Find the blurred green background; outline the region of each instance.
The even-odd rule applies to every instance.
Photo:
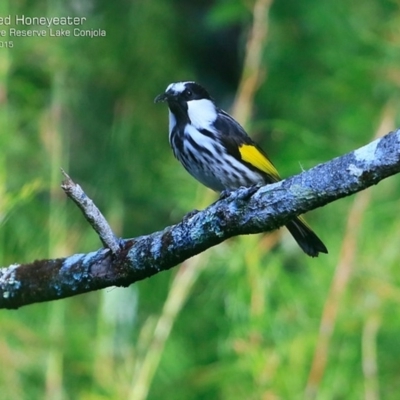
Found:
[[[81,29],[103,29],[106,37],[0,37],[0,265],[98,250],[100,241],[60,188],[62,166],[98,205],[120,237],[132,237],[156,231],[179,221],[185,213],[213,202],[216,197],[194,181],[174,158],[168,144],[167,107],[153,104],[153,98],[174,81],[195,80],[206,86],[221,107],[231,110],[269,154],[284,177],[357,148],[399,124],[400,46],[400,3],[395,0],[316,1],[220,0],[210,1],[48,0],[1,0],[0,16],[83,16],[88,19]],[[176,400],[225,399],[399,399],[400,385],[400,291],[399,208],[400,178],[393,177],[364,192],[310,213],[307,218],[330,251],[314,260],[304,255],[284,229],[274,234],[234,238],[177,267],[126,289],[113,288],[46,304],[31,305],[15,311],[0,310],[0,399],[86,399]],[[19,30],[39,29],[34,26],[17,26]]]

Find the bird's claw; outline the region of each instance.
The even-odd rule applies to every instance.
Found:
[[[185,221],[189,219],[198,213],[199,213],[199,210],[195,209],[189,212],[183,217],[183,221]]]
[[[226,189],[224,189],[224,190],[220,192],[219,199],[220,200],[222,200],[228,198],[232,192],[232,190]]]
[[[245,187],[243,186],[236,190],[234,190],[238,192],[237,198],[242,200],[246,200],[250,198],[254,193],[256,193],[261,186],[257,184],[249,187]],[[225,189],[220,193],[219,200],[222,200],[227,198],[235,191]]]
[[[257,184],[249,187],[241,188],[243,190],[240,194],[239,198],[243,200],[247,200],[255,194],[259,189],[262,185]]]

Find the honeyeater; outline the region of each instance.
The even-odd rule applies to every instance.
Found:
[[[189,173],[201,183],[215,191],[233,190],[242,186],[249,187],[258,184],[270,184],[281,180],[277,170],[261,147],[251,139],[240,124],[232,117],[217,106],[205,88],[193,81],[172,83],[168,86],[165,92],[156,97],[155,102],[167,102],[169,109],[169,141],[175,156]],[[289,222],[286,226],[303,251],[310,256],[315,257],[321,252],[327,254],[327,249],[323,243],[307,224],[303,217],[299,216]]]

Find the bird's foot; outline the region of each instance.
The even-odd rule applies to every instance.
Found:
[[[219,200],[225,199],[229,197],[234,191],[238,199],[243,200],[248,200],[253,194],[257,192],[261,185],[257,184],[249,187],[246,187],[242,186],[237,189],[233,191],[231,190],[223,190],[220,194]]]
[[[233,191],[228,189],[224,189],[224,190],[220,192],[219,199],[217,200],[222,200],[228,198]]]
[[[186,221],[191,218],[198,213],[199,213],[199,210],[195,209],[189,212],[185,215],[184,214],[183,221]]]
[[[239,192],[238,198],[242,200],[247,200],[251,198],[259,189],[262,185],[258,184],[248,187],[243,187],[239,188],[240,194]]]

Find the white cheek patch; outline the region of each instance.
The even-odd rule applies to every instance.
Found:
[[[215,106],[211,100],[205,99],[199,100],[192,100],[187,102],[188,108],[188,116],[193,126],[199,129],[210,129],[213,124],[217,118],[217,112]]]

